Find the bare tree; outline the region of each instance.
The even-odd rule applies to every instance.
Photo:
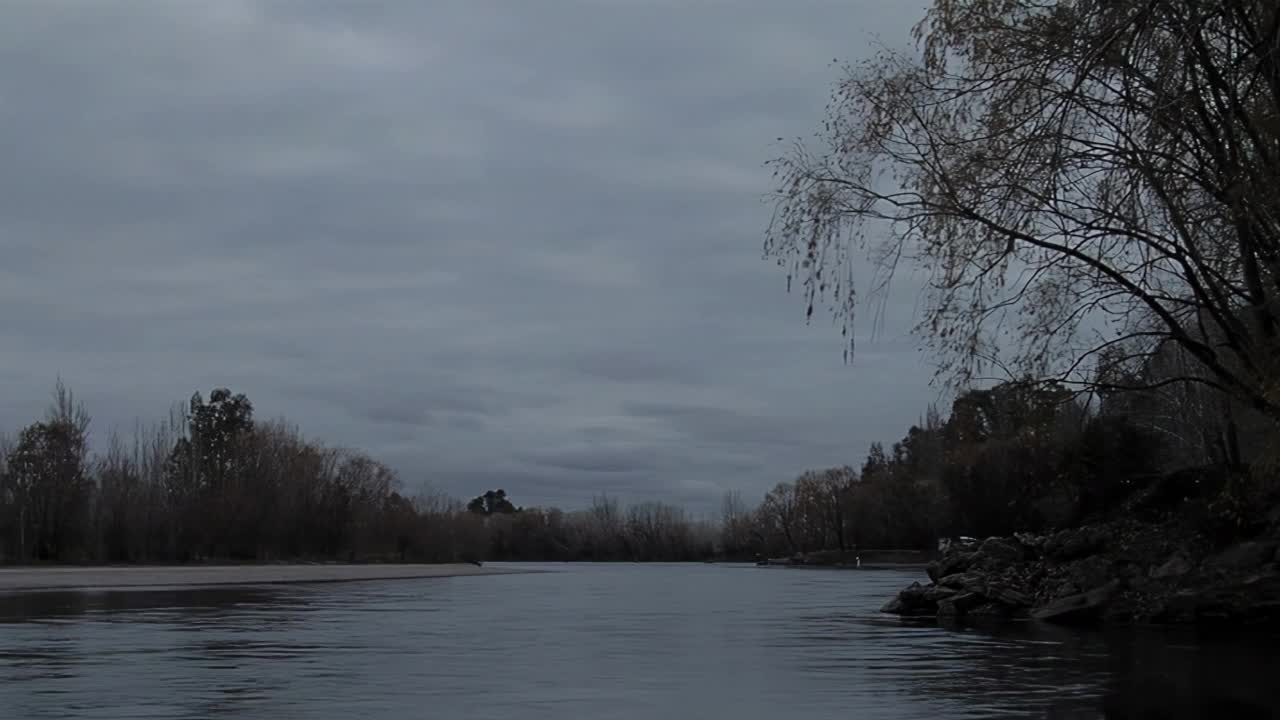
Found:
[[[937,0],[915,31],[919,57],[888,51],[848,72],[835,91],[818,152],[800,145],[774,165],[780,185],[765,252],[801,279],[811,315],[815,303],[828,302],[849,330],[857,306],[850,269],[862,251],[879,267],[878,290],[905,258],[930,274],[926,311],[919,328],[940,356],[939,374],[960,386],[999,368],[1007,376],[1049,377],[1084,387],[1099,381],[1089,368],[1104,351],[1141,358],[1172,342],[1205,369],[1180,378],[1219,389],[1268,417],[1280,421],[1280,385],[1276,366],[1280,279],[1280,37],[1280,6],[1270,0]]]
[[[801,537],[800,528],[801,512],[799,498],[794,484],[787,482],[780,482],[766,494],[760,508],[761,519],[781,534],[789,551],[794,553],[801,552]]]
[[[25,498],[22,494],[22,490],[11,477],[8,466],[8,459],[13,449],[14,441],[6,432],[0,431],[0,563],[12,557],[25,559]]]
[[[850,518],[848,497],[858,478],[855,470],[847,466],[825,469],[816,475],[816,498],[826,534],[839,551],[842,559],[847,555],[848,547]]]
[[[747,551],[751,544],[752,514],[746,507],[738,490],[726,491],[722,499],[722,503],[720,523],[720,543],[722,552],[728,555],[739,555]]]
[[[6,495],[15,498],[18,518],[19,556],[25,559],[65,560],[85,551],[89,525],[92,484],[86,467],[88,456],[87,433],[90,421],[89,415],[59,379],[45,421],[32,424],[23,430],[7,456]]]

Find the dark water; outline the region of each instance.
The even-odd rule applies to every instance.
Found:
[[[547,574],[226,589],[0,595],[0,718],[517,718],[592,719],[714,718],[783,720],[817,718],[1249,718],[1280,717],[1280,667],[1273,641],[1255,634],[1216,640],[1158,633],[1082,634],[1023,625],[994,632],[908,624],[875,613],[882,600],[915,576],[891,571],[833,572],[704,565],[572,565]]]

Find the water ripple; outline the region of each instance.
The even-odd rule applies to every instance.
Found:
[[[14,718],[422,718],[734,718],[1063,718],[1130,717],[1275,717],[1280,702],[1265,670],[1273,644],[1154,634],[1082,634],[1025,624],[990,630],[944,628],[881,616],[874,610],[897,588],[915,578],[902,572],[817,572],[700,565],[554,565],[544,574],[255,588],[42,594],[0,597],[0,709]]]

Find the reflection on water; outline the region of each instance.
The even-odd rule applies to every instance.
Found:
[[[253,588],[0,595],[0,716],[19,718],[422,718],[771,718],[1280,718],[1280,699],[1270,666],[1274,639],[1251,634],[1228,639],[1159,632],[1090,634],[1028,624],[989,628],[940,628],[877,615],[878,604],[911,577],[899,572],[831,572],[714,566],[557,565],[547,574]]]

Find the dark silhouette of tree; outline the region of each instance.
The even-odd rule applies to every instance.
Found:
[[[849,331],[856,306],[851,267],[862,249],[880,269],[876,289],[881,291],[901,260],[913,261],[930,274],[928,303],[920,328],[938,355],[940,372],[960,389],[997,369],[1005,377],[1054,378],[1075,388],[1144,388],[1088,370],[1102,360],[1148,358],[1170,344],[1195,362],[1189,371],[1151,383],[1193,382],[1214,388],[1274,421],[1280,420],[1280,302],[1280,122],[1280,4],[1259,0],[1009,0],[937,0],[917,29],[919,57],[890,51],[849,70],[835,91],[818,149],[800,146],[777,162],[778,207],[765,250],[802,282],[810,316],[816,303],[829,300]]]
[[[72,394],[59,379],[54,392],[54,399],[45,420],[26,427],[7,454],[2,494],[10,500],[10,514],[16,516],[14,546],[22,559],[52,560],[74,559],[83,548],[84,534],[88,526],[88,504],[92,489],[87,467],[87,432],[90,418],[83,407],[75,402]]]
[[[510,514],[519,511],[507,497],[505,490],[499,489],[487,491],[483,494],[472,499],[467,506],[468,511],[479,515]]]

